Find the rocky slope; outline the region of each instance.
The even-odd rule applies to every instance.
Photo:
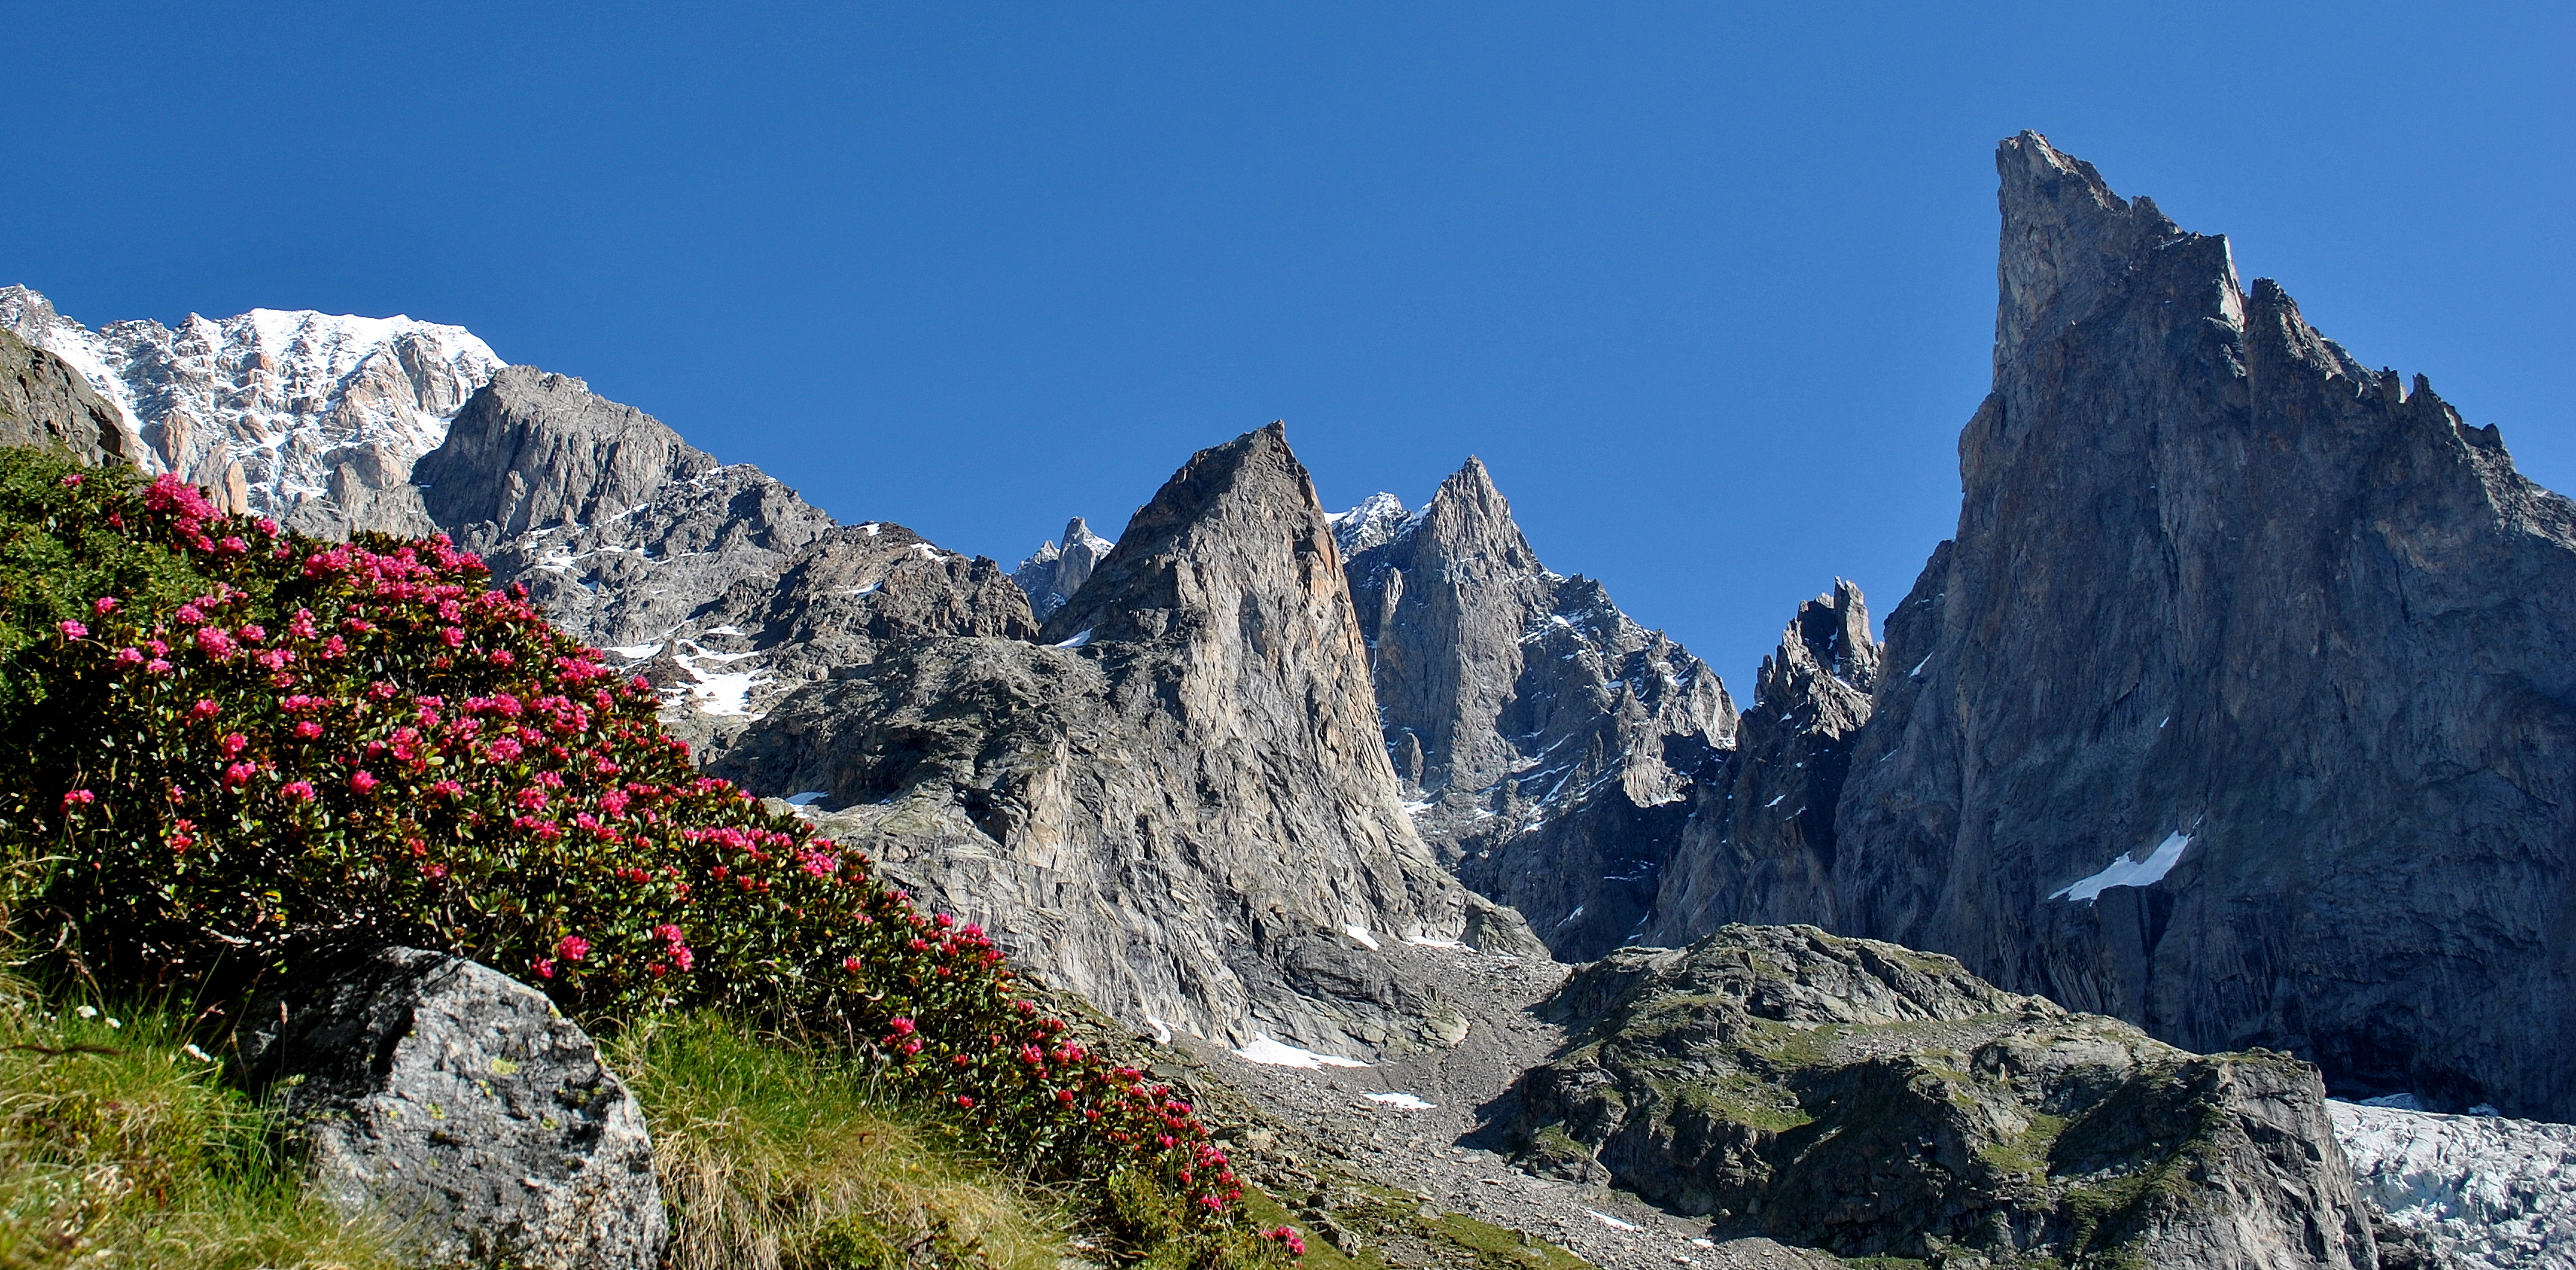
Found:
[[[426,513],[467,548],[483,554],[499,583],[523,583],[557,623],[608,651],[664,689],[672,729],[701,745],[744,725],[793,688],[871,659],[884,642],[922,634],[979,634],[1021,639],[1036,633],[1024,600],[994,562],[941,550],[900,526],[878,523],[843,526],[752,465],[722,465],[640,410],[596,396],[578,379],[515,366],[496,372],[456,416],[441,447],[421,457],[414,470]]]
[[[1759,1234],[1852,1257],[1891,1256],[1960,1264],[2141,1264],[2165,1267],[2375,1267],[2378,1256],[2368,1218],[2334,1138],[2316,1069],[2274,1052],[2194,1056],[2152,1040],[2133,1026],[1993,989],[1950,959],[1805,928],[1729,925],[1686,950],[1628,950],[1574,973],[1547,1008],[1576,1031],[1569,1048],[1522,1079],[1516,1129],[1526,1165],[1575,1180],[1607,1176],[1678,1212],[1710,1215],[1718,1232]]]
[[[1886,664],[1834,823],[1838,927],[1954,955],[2000,984],[2137,1021],[2162,1038],[2201,1050],[2263,1045],[2314,1057],[2339,1093],[2412,1092],[2443,1109],[2489,1101],[2516,1115],[2575,1118],[2576,889],[2576,505],[2518,475],[2494,427],[2472,428],[2424,382],[2370,369],[2310,327],[2278,284],[2239,285],[2226,239],[2182,231],[2145,199],[2120,199],[2091,168],[2027,132],[2000,147],[2003,227],[1994,389],[1960,439],[1964,503],[1959,528],[1887,623]]]
[[[377,319],[261,309],[218,321],[191,314],[176,330],[150,321],[113,322],[95,331],[57,313],[43,295],[14,285],[0,290],[0,325],[76,367],[117,412],[124,451],[146,472],[173,471],[213,491],[224,505],[271,515],[292,528],[334,538],[361,528],[416,535],[430,529],[408,484],[413,461],[439,443],[454,412],[503,364],[482,341],[463,329],[398,317]]]
[[[60,446],[89,462],[128,461],[127,438],[119,428],[120,418],[113,404],[100,397],[77,370],[53,354],[32,346],[5,329],[0,329],[0,445]]]
[[[1337,551],[1307,475],[1275,425],[1196,454],[1131,521],[1114,549],[1033,644],[998,638],[928,637],[894,645],[870,664],[792,694],[712,761],[712,770],[762,792],[815,791],[818,824],[867,850],[938,905],[992,928],[1014,957],[1132,1026],[1247,1042],[1261,1035],[1344,1054],[1454,1044],[1466,1024],[1434,991],[1394,973],[1379,951],[1385,941],[1477,935],[1512,919],[1470,901],[1409,828],[1376,726],[1364,647]]]
[[[1482,462],[1471,458],[1420,511],[1407,515],[1396,497],[1384,493],[1334,519],[1370,657],[1382,729],[1420,831],[1469,886],[1524,913],[1551,949],[1571,961],[1599,955],[1639,932],[1695,782],[1711,776],[1734,741],[1736,707],[1715,674],[1679,645],[1627,618],[1596,580],[1558,575],[1540,563]]]
[[[2384,1225],[2428,1244],[2435,1263],[2470,1270],[2565,1270],[2576,1267],[2576,1127],[2484,1116],[2445,1115],[2404,1108],[2333,1102],[2329,1107],[2338,1141],[2350,1159],[2359,1193],[2385,1213]]]
[[[1013,581],[1026,593],[1035,618],[1042,622],[1062,607],[1090,576],[1100,561],[1108,555],[1114,544],[1092,532],[1083,517],[1074,517],[1067,523],[1062,547],[1049,540],[1013,571]]]

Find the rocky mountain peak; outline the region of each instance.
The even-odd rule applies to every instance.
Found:
[[[1369,549],[1384,544],[1403,530],[1408,514],[1400,499],[1392,493],[1378,492],[1351,509],[1328,517],[1344,559],[1350,561]]]
[[[592,394],[583,380],[530,367],[510,367],[496,373],[452,423],[445,444],[415,467],[427,510],[441,526],[488,523],[507,536],[543,527],[592,525],[648,505],[671,484],[705,477],[723,466],[646,412]]]
[[[2113,192],[2091,164],[2058,151],[2036,132],[2026,131],[2001,143],[1996,157],[2002,225],[1995,355],[1999,366],[2018,355],[2029,339],[2082,319],[2094,310],[2148,249],[2182,232],[2147,199],[2125,200]]]
[[[1777,657],[1764,659],[1765,696],[1816,691],[1815,681],[1826,677],[1836,681],[1864,705],[1860,718],[1866,718],[1865,703],[1878,678],[1880,646],[1870,632],[1870,617],[1863,597],[1854,584],[1837,578],[1834,591],[1802,604],[1784,635]],[[1774,694],[1769,686],[1777,682],[1781,693]]]
[[[2490,1102],[2513,1114],[2576,1115],[2576,1077],[2562,1060],[2576,1011],[2576,916],[2566,884],[2576,823],[2576,725],[2576,505],[2521,478],[2494,431],[2471,428],[2426,385],[2371,369],[2310,327],[2282,287],[2263,279],[2242,290],[2226,239],[2181,232],[2145,199],[2121,200],[2085,165],[2027,134],[2003,142],[1995,388],[1963,431],[1961,522],[1888,623],[1889,652],[1834,823],[1837,920],[1842,930],[1954,954],[2002,985],[2137,1021],[2162,1038],[2199,1049],[2258,1044],[2314,1058],[2337,1093],[2414,1093],[2441,1107]]]
[[[1028,598],[1036,620],[1043,622],[1086,582],[1098,564],[1115,544],[1093,532],[1083,517],[1075,516],[1066,524],[1062,547],[1049,540],[1015,569],[1013,579]]]
[[[94,331],[58,313],[45,297],[20,285],[0,289],[0,325],[73,365],[115,408],[127,452],[144,472],[173,471],[209,489],[221,504],[271,515],[297,530],[335,538],[363,528],[418,535],[432,528],[408,482],[414,459],[441,443],[450,417],[502,363],[484,342],[462,328],[416,320],[259,309],[220,320],[191,314],[174,329],[152,321],[116,321]]]

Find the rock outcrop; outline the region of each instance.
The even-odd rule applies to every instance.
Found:
[[[192,314],[174,330],[150,321],[117,321],[94,331],[58,314],[44,296],[23,287],[0,288],[0,325],[73,365],[115,409],[124,454],[144,472],[175,471],[232,508],[270,514],[291,528],[333,539],[364,529],[416,536],[431,530],[409,481],[413,460],[440,443],[452,415],[502,363],[482,341],[461,328],[397,317],[380,319],[263,309],[216,321]]]
[[[2337,1138],[2350,1160],[2359,1193],[2385,1214],[2381,1229],[2417,1239],[2430,1250],[2431,1265],[2464,1270],[2569,1270],[2576,1267],[2576,1126],[2336,1102],[2329,1105]]]
[[[539,992],[482,966],[436,952],[388,948],[317,982],[259,1004],[241,1040],[241,1064],[255,1086],[275,1095],[298,1128],[316,1189],[336,1206],[386,1221],[406,1244],[407,1260],[427,1267],[521,1265],[536,1270],[654,1270],[667,1231],[649,1139],[639,1106],[620,1080],[603,1066],[593,1043]]]
[[[467,548],[483,554],[498,583],[524,583],[553,620],[649,677],[666,695],[665,721],[680,735],[703,745],[747,723],[788,690],[872,658],[882,642],[922,634],[979,634],[1020,639],[1036,633],[1025,601],[996,563],[942,550],[902,527],[879,522],[844,527],[754,466],[722,464],[643,411],[596,396],[579,380],[522,366],[500,370],[458,413],[443,444],[414,468],[428,514]]]
[[[1379,941],[1465,934],[1469,901],[1408,826],[1377,726],[1364,646],[1336,548],[1308,478],[1276,424],[1195,455],[1129,523],[1116,546],[1032,644],[997,638],[930,637],[897,644],[831,682],[799,689],[711,761],[711,770],[764,793],[814,792],[817,825],[866,850],[931,903],[988,926],[1017,960],[1134,1027],[1248,1041],[1261,1034],[1340,1054],[1455,1043],[1465,1022],[1432,991],[1396,975],[1376,952]]]
[[[2226,239],[2182,231],[2148,200],[2117,197],[2092,168],[2025,132],[2000,147],[2003,227],[1994,388],[1959,441],[1965,501],[1958,529],[1887,623],[1886,665],[1835,821],[1839,929],[1953,954],[1996,983],[2139,1022],[2157,1036],[2196,1050],[2263,1045],[2313,1058],[2339,1094],[2410,1091],[2447,1110],[2485,1101],[2518,1116],[2576,1118],[2576,736],[2576,505],[2518,475],[2494,426],[2471,427],[2422,380],[2370,369],[2313,329],[2275,282],[2240,287]]]
[[[1013,571],[1013,580],[1026,594],[1036,620],[1043,622],[1062,606],[1076,593],[1115,544],[1091,532],[1084,518],[1076,516],[1067,523],[1062,547],[1051,540],[1045,543]]]
[[[1421,510],[1408,516],[1395,496],[1382,494],[1334,519],[1370,653],[1383,733],[1421,832],[1471,887],[1522,912],[1551,949],[1569,961],[1597,956],[1639,932],[1659,886],[1666,855],[1687,812],[1686,795],[1734,743],[1736,708],[1714,673],[1675,642],[1628,619],[1596,580],[1558,575],[1541,564],[1481,461],[1470,459]]]
[[[78,371],[54,355],[26,343],[6,329],[0,327],[0,444],[58,447],[91,464],[127,461],[126,442],[115,407],[97,394]]]
[[[1525,1165],[1575,1179],[1616,1181],[1676,1211],[1711,1216],[1714,1234],[1758,1234],[1851,1257],[1900,1257],[1951,1265],[2133,1264],[2177,1268],[2372,1270],[2378,1260],[2368,1215],[2333,1137],[2322,1083],[2314,1067],[2272,1052],[2196,1056],[2156,1042],[2131,1025],[1994,989],[1950,959],[1805,928],[1732,925],[1685,950],[1626,950],[1576,972],[1543,1008],[1578,1029],[1567,1052],[1522,1078],[1518,1127]]]
[[[1871,695],[1882,672],[1865,602],[1855,585],[1838,580],[1834,591],[1801,605],[1774,654],[1762,662],[1754,705],[1739,720],[1734,748],[1717,777],[1693,786],[1688,818],[1675,835],[1643,943],[1675,947],[1733,921],[1836,925],[1834,822],[1853,744],[1871,714]]]

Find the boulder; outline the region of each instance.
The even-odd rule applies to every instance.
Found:
[[[586,1035],[539,992],[481,965],[436,952],[391,947],[258,1004],[241,1038],[240,1057],[253,1085],[275,1099],[300,1128],[314,1186],[344,1211],[378,1213],[396,1222],[411,1258],[428,1267],[503,1265],[541,1270],[650,1270],[657,1265],[667,1225],[641,1108]]]

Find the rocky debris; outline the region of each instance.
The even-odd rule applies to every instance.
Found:
[[[1653,901],[1690,790],[1734,743],[1736,708],[1714,673],[1680,646],[1628,619],[1596,580],[1555,574],[1540,563],[1482,462],[1471,458],[1420,511],[1407,516],[1396,497],[1383,493],[1334,519],[1372,661],[1383,732],[1421,833],[1472,888],[1521,910],[1547,945],[1570,961],[1599,955],[1637,933]]]
[[[261,309],[217,321],[192,314],[174,330],[151,321],[112,322],[94,332],[55,311],[45,297],[22,286],[0,288],[0,326],[71,363],[114,408],[125,455],[147,474],[170,470],[211,491],[226,507],[272,515],[290,528],[332,539],[363,529],[418,536],[431,528],[409,483],[414,460],[439,444],[454,413],[503,364],[487,345],[464,329],[398,317],[377,319]]]
[[[2569,1270],[2576,1265],[2576,1127],[2486,1116],[2462,1116],[2337,1101],[2329,1104],[2336,1137],[2349,1157],[2359,1193],[2384,1213],[2383,1245],[2389,1228],[2422,1244],[2423,1264],[2478,1270]]]
[[[78,371],[54,355],[28,344],[5,328],[0,328],[0,445],[58,446],[91,464],[126,461],[128,439],[120,430],[120,417],[115,407],[97,394]]]
[[[1762,661],[1754,707],[1743,715],[1721,774],[1692,787],[1688,820],[1674,837],[1651,920],[1640,942],[1675,947],[1730,922],[1750,920],[1835,926],[1835,817],[1855,738],[1870,717],[1871,695],[1880,677],[1880,647],[1871,635],[1869,613],[1857,587],[1838,579],[1833,591],[1801,606],[1773,656]]]
[[[1115,544],[1091,531],[1082,517],[1071,518],[1064,532],[1063,547],[1050,540],[1018,565],[1011,578],[1026,595],[1036,620],[1043,622],[1076,593]]]
[[[1685,950],[1627,950],[1576,972],[1548,1003],[1547,1014],[1575,1031],[1569,1048],[1522,1079],[1513,1127],[1521,1162],[1546,1176],[1616,1181],[1677,1212],[1709,1214],[1719,1232],[1762,1235],[1851,1257],[1891,1256],[1970,1265],[2024,1257],[2061,1265],[2114,1257],[2162,1267],[2373,1267],[2377,1257],[2368,1217],[2333,1135],[2317,1070],[2268,1051],[2199,1057],[2156,1042],[2131,1025],[1997,990],[1949,959],[1801,927],[1729,926]]]
[[[559,1015],[543,994],[483,966],[438,953],[398,948],[379,951],[337,973],[256,1005],[240,1039],[241,1063],[254,1086],[275,1096],[299,1127],[315,1186],[336,1206],[389,1218],[420,1265],[442,1266],[506,1264],[541,1270],[652,1270],[667,1230],[641,1108],[579,1028]]]
[[[1130,522],[1118,545],[1032,644],[997,638],[930,637],[890,646],[871,663],[794,692],[710,760],[710,770],[764,794],[820,793],[809,810],[819,828],[863,848],[929,903],[985,925],[1015,958],[1133,1027],[1247,1043],[1260,1035],[1334,1053],[1367,1054],[1456,1043],[1464,1021],[1432,991],[1391,971],[1383,949],[1408,937],[1456,938],[1469,927],[1468,899],[1410,829],[1378,734],[1364,652],[1338,555],[1307,475],[1275,425],[1196,454]],[[1482,923],[1511,925],[1503,910],[1485,911]]]
[[[785,692],[867,660],[887,641],[925,634],[976,634],[1022,639],[1036,632],[1025,601],[994,562],[942,550],[901,526],[875,522],[844,527],[754,466],[721,464],[648,414],[594,395],[577,379],[514,366],[496,373],[456,417],[444,443],[415,466],[428,513],[463,545],[484,555],[498,583],[522,582],[555,622],[606,651],[664,691],[665,723],[701,747],[747,724]]]
[[[2491,1102],[2511,1115],[2576,1119],[2576,887],[2576,505],[2518,475],[2494,427],[2472,428],[2424,382],[2370,369],[2313,330],[2275,282],[2240,288],[2226,239],[2183,231],[2145,199],[2121,199],[2085,164],[2026,132],[2000,146],[2002,241],[1994,390],[1963,433],[1961,524],[1887,623],[1886,666],[1835,817],[1837,928],[1955,955],[1996,983],[2139,1022],[2155,1035],[2195,1050],[2261,1045],[2311,1057],[2344,1096],[2412,1091],[2445,1110]]]

